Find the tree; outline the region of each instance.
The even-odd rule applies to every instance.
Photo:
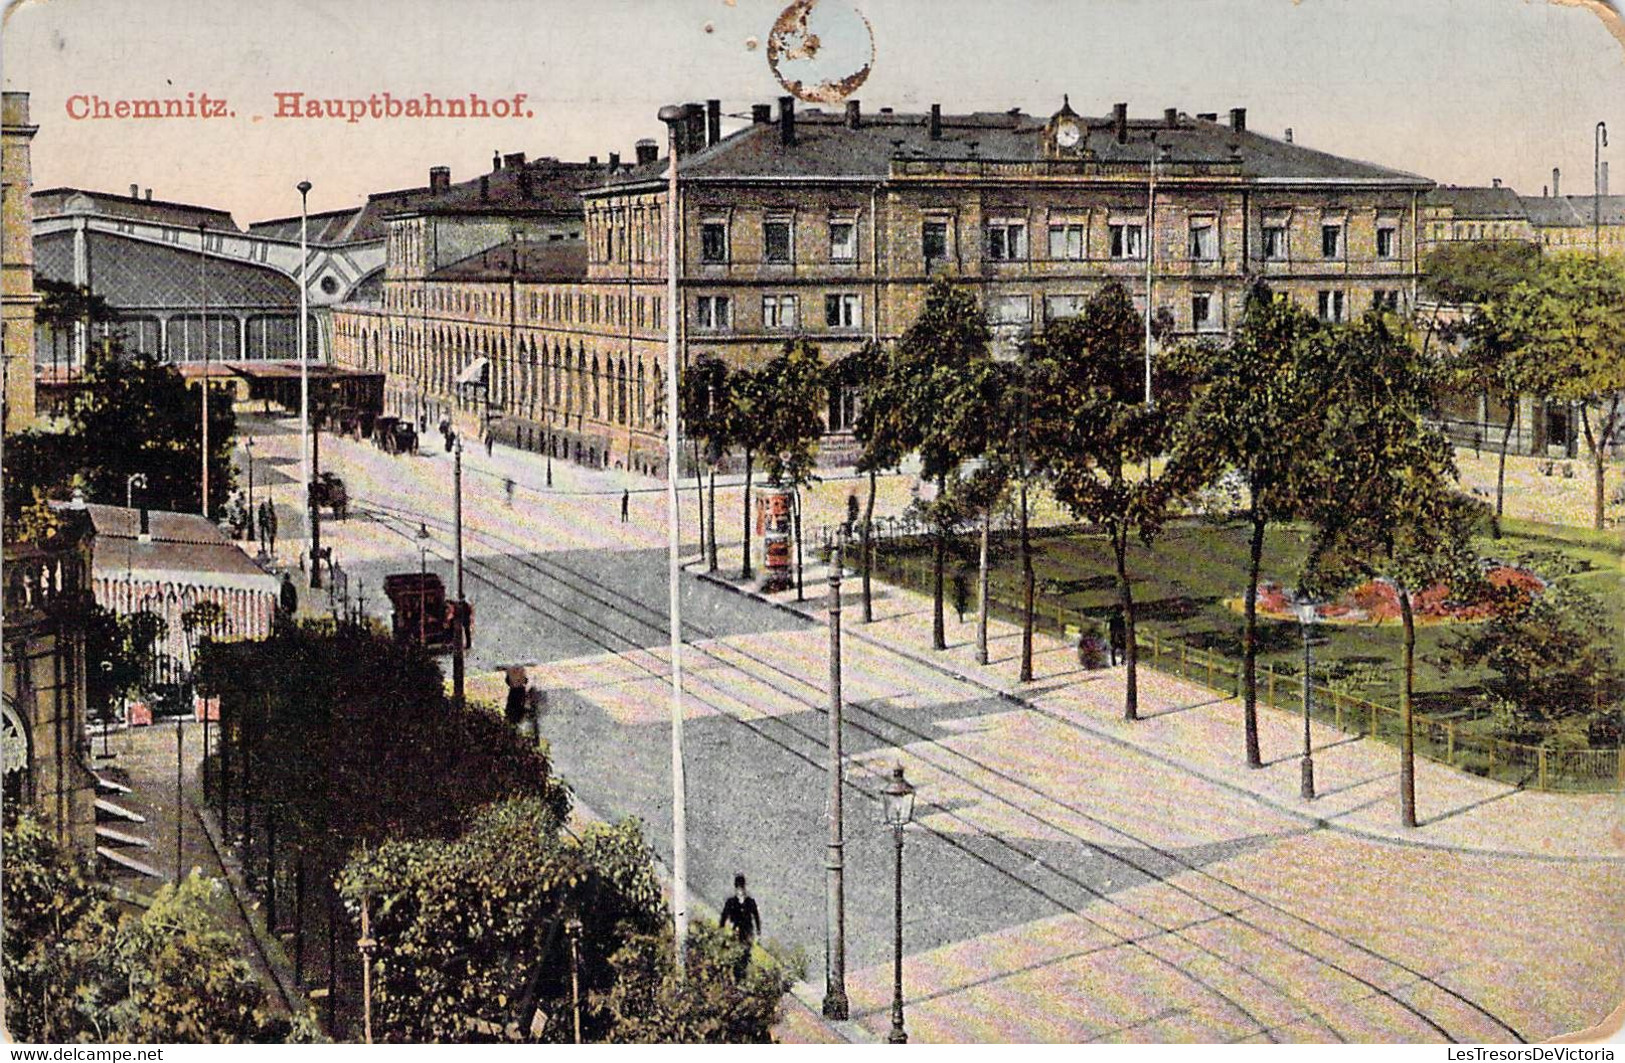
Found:
[[[1438,302],[1464,308],[1465,317],[1441,330],[1454,343],[1446,361],[1445,389],[1465,397],[1500,395],[1507,405],[1499,448],[1496,496],[1492,536],[1499,539],[1507,454],[1516,420],[1519,395],[1547,395],[1553,383],[1549,363],[1515,326],[1516,317],[1508,300],[1512,291],[1535,276],[1540,264],[1539,247],[1522,241],[1453,243],[1436,249],[1427,259],[1425,288]],[[1439,316],[1436,311],[1430,333]]]
[[[1514,287],[1507,297],[1505,310],[1497,317],[1517,340],[1513,353],[1521,361],[1542,366],[1543,378],[1551,380],[1549,399],[1577,405],[1594,472],[1594,528],[1604,528],[1606,460],[1625,433],[1625,266],[1621,262],[1574,255],[1565,255],[1545,260],[1533,278]]]
[[[341,892],[353,920],[366,904],[378,949],[374,957],[375,1037],[388,1041],[567,1041],[573,1039],[576,988],[581,997],[583,1041],[735,1041],[763,1039],[789,983],[784,971],[757,964],[735,985],[728,937],[696,924],[687,984],[676,986],[667,909],[637,822],[586,826],[579,839],[565,835],[557,811],[531,798],[496,803],[479,811],[457,838],[386,842],[376,850],[357,854],[341,874]],[[570,920],[580,920],[575,954],[578,984],[571,985]]]
[[[896,375],[892,370],[892,351],[872,341],[830,366],[830,391],[853,390],[857,409],[852,431],[861,448],[856,464],[857,471],[866,474],[868,485],[860,529],[860,558],[864,623],[872,623],[873,518],[879,472],[895,468],[903,458],[901,409],[892,392]]]
[[[1321,598],[1358,581],[1378,576],[1392,582],[1399,599],[1403,633],[1400,796],[1402,824],[1416,827],[1413,698],[1415,667],[1415,620],[1412,593],[1442,582],[1461,595],[1477,584],[1478,568],[1470,541],[1482,508],[1455,490],[1456,471],[1449,440],[1423,421],[1438,395],[1440,369],[1420,357],[1411,335],[1400,329],[1396,320],[1374,313],[1322,339],[1316,359],[1323,372],[1319,386],[1325,397],[1326,411],[1315,463],[1321,471],[1309,511],[1315,530],[1301,583],[1304,592]]]
[[[753,576],[751,538],[751,495],[754,457],[771,439],[767,413],[773,398],[764,387],[760,372],[741,367],[728,374],[727,437],[744,451],[745,467],[742,519],[742,555],[741,580],[748,580]]]
[[[1227,471],[1237,472],[1247,488],[1246,518],[1250,530],[1248,579],[1244,594],[1243,662],[1244,747],[1247,766],[1261,769],[1257,709],[1257,596],[1268,526],[1296,518],[1312,485],[1311,471],[1320,424],[1320,393],[1308,360],[1316,350],[1306,341],[1320,329],[1316,320],[1261,283],[1249,292],[1242,322],[1229,345],[1194,349],[1201,385],[1188,418],[1178,428],[1169,474],[1184,490],[1214,482]]]
[[[989,351],[991,334],[983,313],[969,289],[956,288],[946,276],[938,276],[928,290],[922,312],[897,343],[890,367],[889,400],[895,404],[900,423],[897,441],[903,450],[919,452],[923,477],[937,482],[939,498],[945,494],[947,477],[965,461],[984,453],[993,404],[996,372]],[[945,650],[944,577],[949,527],[936,520],[933,568],[933,647]]]
[[[67,429],[56,432],[28,432],[6,438],[9,517],[36,487],[52,498],[66,498],[73,487],[83,485],[89,500],[123,506],[130,476],[142,474],[147,484],[136,497],[138,505],[184,512],[199,512],[201,497],[201,414],[198,392],[184,382],[177,369],[146,354],[104,357],[88,372],[88,396],[71,411]],[[230,401],[210,403],[210,513],[220,513],[235,487],[231,460],[236,421]]]
[[[786,342],[783,350],[760,369],[760,387],[771,399],[765,410],[761,451],[769,481],[776,486],[790,485],[795,494],[796,581],[798,601],[802,596],[801,552],[801,488],[812,482],[818,442],[824,432],[819,410],[826,400],[825,367],[818,348],[803,338]]]
[[[1613,629],[1602,601],[1568,579],[1556,579],[1538,593],[1515,592],[1502,595],[1490,617],[1482,623],[1463,625],[1445,649],[1446,666],[1466,669],[1489,668],[1499,679],[1487,685],[1491,693],[1516,706],[1521,721],[1547,733],[1560,721],[1597,711],[1602,695],[1612,693],[1618,681]]]
[[[728,366],[714,355],[701,355],[693,360],[681,377],[680,403],[686,432],[694,440],[697,452],[696,477],[700,475],[701,455],[709,477],[706,521],[708,536],[705,544],[708,560],[708,571],[715,572],[718,566],[715,519],[716,473],[732,442],[729,433],[728,399],[730,383]]]
[[[63,331],[70,331],[70,344],[76,338],[72,330],[74,326],[83,326],[87,331],[92,325],[110,323],[118,320],[118,313],[101,296],[94,293],[88,286],[53,280],[36,274],[33,282],[42,299],[35,312],[38,323],[50,330],[52,345],[52,359],[53,377],[58,371],[60,336]],[[73,351],[70,347],[68,366],[72,367]]]
[[[1166,450],[1190,399],[1190,381],[1175,352],[1168,352],[1154,364],[1154,405],[1144,402],[1144,325],[1122,285],[1111,283],[1091,298],[1080,318],[1056,322],[1036,341],[1042,355],[1033,361],[1046,375],[1033,383],[1033,444],[1044,454],[1056,498],[1079,519],[1103,526],[1114,553],[1119,602],[1125,626],[1125,719],[1137,719],[1137,654],[1133,597],[1126,556],[1130,539],[1136,535],[1149,546],[1165,522],[1173,483],[1167,475],[1151,477],[1148,463]]]
[[[10,1035],[25,1041],[232,1043],[309,1040],[314,1030],[308,1015],[292,1023],[273,1014],[268,995],[243,957],[244,943],[226,928],[224,883],[194,874],[178,885],[164,885],[147,909],[119,916],[75,863],[53,841],[39,822],[25,815],[6,825],[4,875],[6,1022]]]

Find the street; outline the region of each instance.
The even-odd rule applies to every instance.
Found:
[[[1043,673],[1025,704],[1003,696],[950,661],[935,663],[878,638],[848,638],[845,651],[847,985],[855,1021],[883,1037],[890,1020],[893,845],[879,815],[879,788],[900,762],[920,795],[904,853],[905,977],[909,1034],[916,1040],[1534,1041],[1595,1022],[1621,998],[1625,932],[1620,861],[1484,852],[1494,845],[1399,845],[1328,828],[1128,745],[1109,725],[1044,697],[1063,680]],[[470,696],[499,697],[498,668],[520,662],[550,695],[542,729],[560,773],[597,814],[640,817],[658,855],[670,862],[669,708],[663,491],[655,480],[554,462],[554,490],[543,488],[543,458],[499,450],[464,454],[466,587],[475,610]],[[823,989],[827,632],[821,623],[688,574],[683,583],[690,888],[718,906],[737,871],[748,875],[769,939],[804,954],[814,999]],[[352,516],[321,531],[370,614],[387,619],[382,576],[428,564],[454,593],[450,455],[393,457],[366,444],[324,435],[321,459],[349,485]],[[254,425],[260,457],[290,476],[273,488],[285,518],[279,555],[294,557],[298,436]],[[847,487],[827,484],[806,523],[837,518]],[[738,544],[737,490],[718,501],[722,538]],[[631,521],[619,522],[621,489],[631,487]],[[1146,715],[1157,714],[1158,688],[1148,683]],[[418,526],[431,535],[420,558]]]

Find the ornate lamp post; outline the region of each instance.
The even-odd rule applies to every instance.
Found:
[[[1310,726],[1312,703],[1312,664],[1311,635],[1316,616],[1316,604],[1306,599],[1295,601],[1294,608],[1301,627],[1303,643],[1303,692],[1302,701],[1303,723],[1303,741],[1301,764],[1300,796],[1305,800],[1312,800],[1316,797],[1315,789]]]
[[[849,1003],[844,983],[845,967],[843,796],[842,717],[843,713],[840,590],[842,571],[842,538],[838,533],[831,551],[829,574],[829,683],[828,736],[829,768],[827,809],[828,835],[826,854],[826,990],[821,1012],[828,1018],[842,1020],[849,1017]]]
[[[882,793],[885,818],[893,829],[896,855],[895,866],[894,994],[892,1008],[892,1027],[887,1039],[890,1044],[905,1044],[907,1040],[904,1024],[902,969],[903,955],[902,920],[903,913],[902,882],[904,830],[913,818],[915,788],[906,781],[903,768],[900,764],[894,770],[891,778]]]
[[[431,536],[424,522],[420,522],[420,527],[416,534],[416,538],[420,553],[420,569],[419,602],[418,600],[420,647],[425,643],[426,583],[426,554]]]
[[[579,1045],[582,1041],[579,972],[579,948],[583,925],[580,917],[572,915],[566,922],[565,929],[569,943],[574,1034],[574,1042]]]

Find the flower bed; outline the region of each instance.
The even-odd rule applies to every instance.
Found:
[[[1487,567],[1483,577],[1495,593],[1471,602],[1453,600],[1447,585],[1437,584],[1411,594],[1412,609],[1418,623],[1469,622],[1486,619],[1497,606],[1519,596],[1531,597],[1542,592],[1547,584],[1540,577],[1524,569],[1502,564],[1492,564]],[[1395,585],[1387,579],[1379,578],[1364,583],[1346,592],[1331,602],[1317,604],[1315,610],[1318,621],[1331,623],[1381,623],[1400,620],[1401,614],[1399,596]],[[1258,588],[1257,608],[1260,615],[1274,619],[1292,620],[1297,618],[1293,598],[1285,588],[1272,581],[1263,581]],[[1228,603],[1235,609],[1243,608],[1240,599]]]

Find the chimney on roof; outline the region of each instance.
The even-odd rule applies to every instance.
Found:
[[[942,135],[941,110],[941,103],[932,103],[929,122],[929,135],[931,140],[940,140]]]
[[[779,120],[781,144],[788,146],[796,144],[794,96],[787,95],[779,97]]]
[[[890,115],[894,113],[894,108],[890,107],[881,107],[878,112],[885,115]]]
[[[651,138],[643,138],[636,142],[635,149],[637,164],[642,165],[652,163],[657,159],[659,150],[657,142]]]
[[[771,122],[771,105],[767,104],[752,104],[752,124],[767,124]]]
[[[1492,187],[1499,190],[1502,186],[1502,178],[1496,177],[1492,179]]]
[[[130,191],[130,198],[135,199],[139,199],[140,195],[140,185],[133,183],[129,185]]]
[[[436,166],[429,169],[429,186],[432,194],[439,195],[449,190],[451,168],[444,166]]]
[[[1285,129],[1284,139],[1286,143],[1293,143],[1294,139],[1292,126]]]
[[[517,168],[522,168],[526,162],[526,154],[523,152],[509,153],[503,156],[503,166],[510,169]]]
[[[145,188],[145,200],[150,201],[152,200],[152,188]]]
[[[588,166],[596,168],[598,165],[598,155],[590,155],[588,159]]]
[[[494,149],[492,160],[492,172],[499,171],[502,167],[502,159],[499,151]]]
[[[707,99],[706,104],[706,146],[715,145],[721,138],[720,121],[720,99]]]
[[[620,156],[618,152],[610,152],[608,155],[608,170],[613,173],[620,171]]]
[[[1233,107],[1230,111],[1230,125],[1233,131],[1238,133],[1246,131],[1246,108],[1242,107]]]
[[[1172,129],[1178,127],[1178,112],[1177,108],[1170,107],[1165,109],[1164,116],[1165,127]]]
[[[1127,102],[1120,102],[1113,105],[1113,120],[1116,138],[1119,144],[1126,143],[1128,130],[1127,121]]]
[[[488,202],[490,197],[489,192],[489,175],[481,175],[480,180],[480,202]]]
[[[1542,198],[1548,198],[1550,194],[1550,190],[1549,185],[1542,185]]]
[[[861,124],[861,107],[859,99],[852,99],[845,102],[845,124],[850,129],[858,129]]]
[[[1552,173],[1552,197],[1561,197],[1560,184],[1561,173],[1560,168],[1554,167]]]
[[[684,105],[684,117],[683,124],[686,146],[680,153],[685,155],[700,151],[706,146],[706,118],[705,105],[696,101]]]

